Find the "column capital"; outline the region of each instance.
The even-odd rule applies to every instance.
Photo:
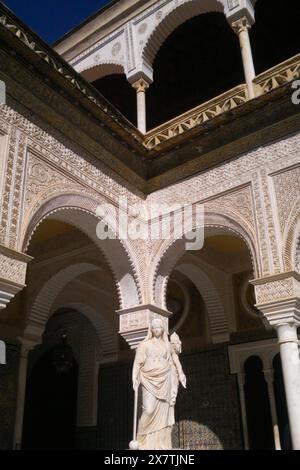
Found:
[[[136,81],[137,82],[132,83],[133,88],[135,89],[137,93],[141,92],[145,92],[149,87],[150,84],[143,78],[141,78]]]
[[[238,35],[242,32],[247,31],[251,29],[252,25],[249,20],[246,16],[244,16],[236,20],[231,23],[231,26],[235,33]]]
[[[281,325],[287,324],[294,325],[297,327],[300,325],[300,275],[296,272],[292,271],[270,276],[263,278],[250,281],[255,286],[255,293],[257,302],[256,306],[263,314],[267,319],[271,326],[277,328]]]
[[[292,325],[296,327],[296,328],[300,326],[300,298],[289,298],[291,299],[279,300],[273,302],[269,302],[264,304],[256,305],[264,315],[267,319],[271,326],[275,327],[276,329],[283,325]]]
[[[269,276],[262,278],[251,280],[250,283],[254,285],[255,289],[255,293],[257,302],[257,306],[259,309],[259,305],[280,300],[288,299],[296,297],[300,297],[300,274],[295,271],[289,271]]]
[[[173,313],[151,304],[143,304],[140,305],[116,311],[119,316],[119,333],[126,341],[132,349],[135,349],[138,345],[146,336],[150,322],[155,318],[159,318],[163,320],[165,324],[165,327],[168,331],[168,319]]]
[[[32,257],[2,245],[0,245],[0,310],[5,309],[8,303],[12,300],[15,295],[25,287],[25,282],[27,265],[32,259]]]

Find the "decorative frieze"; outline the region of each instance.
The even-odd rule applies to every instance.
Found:
[[[10,250],[3,246],[0,246],[0,275],[1,279],[15,283],[24,286],[25,282],[27,264],[32,258],[28,255]]]
[[[251,282],[255,287],[255,291],[257,303],[257,307],[260,308],[260,305],[270,302],[274,302],[280,300],[300,297],[300,275],[295,272],[288,272],[286,273],[281,273],[281,274],[251,281]]]
[[[198,126],[221,114],[231,110],[244,103],[247,101],[247,91],[245,85],[241,85],[207,102],[196,107],[180,116],[175,118],[147,133],[144,143],[144,145],[149,151],[157,147],[164,142],[194,128],[196,126]]]
[[[4,246],[0,245],[0,310],[6,308],[7,305],[17,293],[25,287],[25,283],[27,264],[32,258],[28,256],[10,249]]]

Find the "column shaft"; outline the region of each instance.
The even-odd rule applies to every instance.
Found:
[[[279,430],[277,413],[276,406],[274,391],[274,377],[273,370],[264,370],[264,375],[268,388],[268,394],[270,406],[272,421],[274,439],[275,447],[276,450],[281,450],[280,435]]]
[[[245,450],[249,450],[250,449],[249,442],[248,425],[247,420],[247,416],[245,398],[245,392],[244,388],[245,382],[245,378],[244,374],[240,373],[239,372],[238,377],[239,392],[241,408],[242,422],[243,428],[244,444]]]
[[[24,409],[26,389],[27,372],[28,360],[28,356],[29,350],[22,347],[21,351],[19,367],[18,380],[17,398],[16,407],[15,424],[14,433],[13,448],[17,450],[21,450],[22,440],[23,423],[24,413]]]
[[[134,83],[133,82],[133,87],[134,87],[137,93],[137,126],[140,132],[144,133],[145,135],[146,131],[146,90],[149,86],[149,85],[145,80],[141,78],[141,79]]]
[[[249,30],[251,26],[248,20],[245,17],[233,23],[233,29],[238,34],[242,58],[245,77],[246,82],[248,91],[249,99],[255,98],[254,86],[253,81],[255,77],[255,71],[250,41],[249,34]]]
[[[286,395],[288,411],[290,428],[293,447],[296,450],[300,450],[300,371],[299,350],[297,334],[297,328],[296,324],[282,324],[276,327],[280,346],[280,350],[282,365],[284,382]]]

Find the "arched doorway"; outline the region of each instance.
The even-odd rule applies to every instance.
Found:
[[[76,426],[77,390],[78,378],[78,365],[74,357],[72,357],[70,367],[67,371],[61,372],[55,367],[55,354],[58,345],[51,348],[43,354],[34,366],[27,380],[27,385],[24,415],[23,442],[22,448],[26,450],[62,450],[75,448]]]

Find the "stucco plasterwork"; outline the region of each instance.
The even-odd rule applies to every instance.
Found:
[[[66,184],[71,183],[68,179],[58,172],[53,170],[40,159],[36,157],[29,152],[27,159],[26,188],[26,198],[24,206],[25,212],[34,204],[36,200],[40,201],[42,200],[42,196],[45,190],[50,191],[52,186],[57,187],[65,188]]]
[[[163,203],[171,206],[179,201],[182,205],[189,204],[205,203],[207,213],[211,214],[207,226],[224,228],[243,238],[250,248],[254,269],[257,277],[280,272],[283,268],[282,234],[278,228],[283,226],[282,220],[288,220],[292,225],[292,213],[299,184],[299,172],[295,165],[299,163],[300,149],[299,134],[252,151],[222,165],[146,196],[134,190],[96,159],[78,149],[78,153],[68,147],[67,142],[62,142],[8,106],[1,106],[0,127],[2,133],[6,132],[9,137],[8,153],[0,233],[2,242],[21,251],[27,244],[33,232],[41,221],[60,208],[80,209],[94,215],[98,204],[104,202],[110,202],[117,208],[120,195],[127,198],[129,205],[138,204],[147,209],[154,203]],[[154,302],[163,307],[163,298],[168,276],[157,275],[161,261],[174,240],[151,243],[141,240],[121,241],[126,248],[128,267],[138,287],[138,298],[143,302]],[[60,205],[53,205],[53,201],[64,195],[65,199]],[[145,225],[152,223],[147,217],[139,216]],[[182,246],[176,254],[180,257],[184,251]],[[292,189],[288,194],[289,178],[292,182]],[[273,200],[273,190],[276,195],[276,205]],[[124,286],[128,284],[123,272]],[[172,261],[168,271],[174,266]]]
[[[130,12],[124,13],[121,22],[111,33],[101,37],[101,28],[98,34],[99,40],[84,48],[84,44],[80,47],[81,51],[69,61],[77,72],[83,72],[89,69],[98,62],[121,64],[129,80],[133,81],[132,77],[142,75],[151,82],[153,75],[152,64],[158,50],[166,38],[178,26],[194,16],[209,12],[222,12],[230,23],[240,17],[246,15],[252,24],[254,20],[254,11],[252,5],[245,0],[230,2],[226,0],[205,0],[201,1],[191,0],[162,0],[155,2],[149,2],[142,10],[138,9],[134,15]],[[99,77],[102,72],[99,68]]]
[[[21,285],[25,285],[25,281],[26,273],[27,263],[4,255],[0,253],[0,276],[1,278]]]
[[[295,204],[299,205],[300,191],[300,165],[286,171],[281,172],[273,176],[274,184],[276,195],[278,209],[278,213],[281,231],[283,234],[285,229],[288,218]],[[299,159],[298,165],[300,162],[300,154]]]
[[[221,213],[226,214],[246,228],[246,227],[254,238],[255,234],[255,221],[253,209],[251,187],[247,185],[247,187],[241,189],[205,202],[205,209],[211,212],[217,212]]]
[[[152,257],[149,263],[149,269],[147,278],[148,292],[151,293],[151,299],[155,304],[165,308],[167,284],[170,275],[178,260],[182,257],[186,250],[186,244],[185,233],[183,233],[181,238],[177,233],[178,238],[171,237],[171,240],[166,240],[160,243],[152,253]],[[215,213],[205,209],[204,218],[204,237],[213,232],[220,231],[223,233],[233,234],[243,239],[249,251],[252,261],[254,274],[260,272],[257,244],[249,224],[240,225],[237,220],[233,219],[226,215],[226,210],[218,212],[216,206],[211,205],[215,209]],[[200,226],[196,215],[194,214],[191,226],[193,230]],[[230,196],[234,199],[234,194]],[[237,194],[237,198],[241,195]],[[250,207],[252,203],[249,201]],[[220,198],[220,204],[222,199]]]
[[[7,106],[1,106],[0,113],[0,129],[5,129],[8,123],[14,128],[16,128],[23,132],[28,138],[27,145],[35,154],[39,155],[67,174],[74,177],[81,183],[98,193],[104,195],[108,198],[117,201],[119,196],[125,196],[132,202],[137,202],[144,196],[133,188],[128,188],[129,184],[124,180],[124,181],[94,157],[78,149],[77,153],[72,150],[50,134],[15,110]]]
[[[255,287],[255,292],[256,296],[257,304],[265,304],[269,302],[273,302],[278,301],[284,299],[290,299],[300,297],[300,278],[297,273],[289,272],[291,273],[286,273],[276,276],[252,281]]]
[[[7,159],[5,171],[4,189],[1,207],[0,241],[0,242],[11,248],[16,248],[17,237],[19,228],[21,213],[20,209],[22,198],[22,191],[24,179],[25,156],[26,142],[26,137],[17,130],[12,128],[9,134],[9,142]],[[1,129],[4,130],[5,126]]]

